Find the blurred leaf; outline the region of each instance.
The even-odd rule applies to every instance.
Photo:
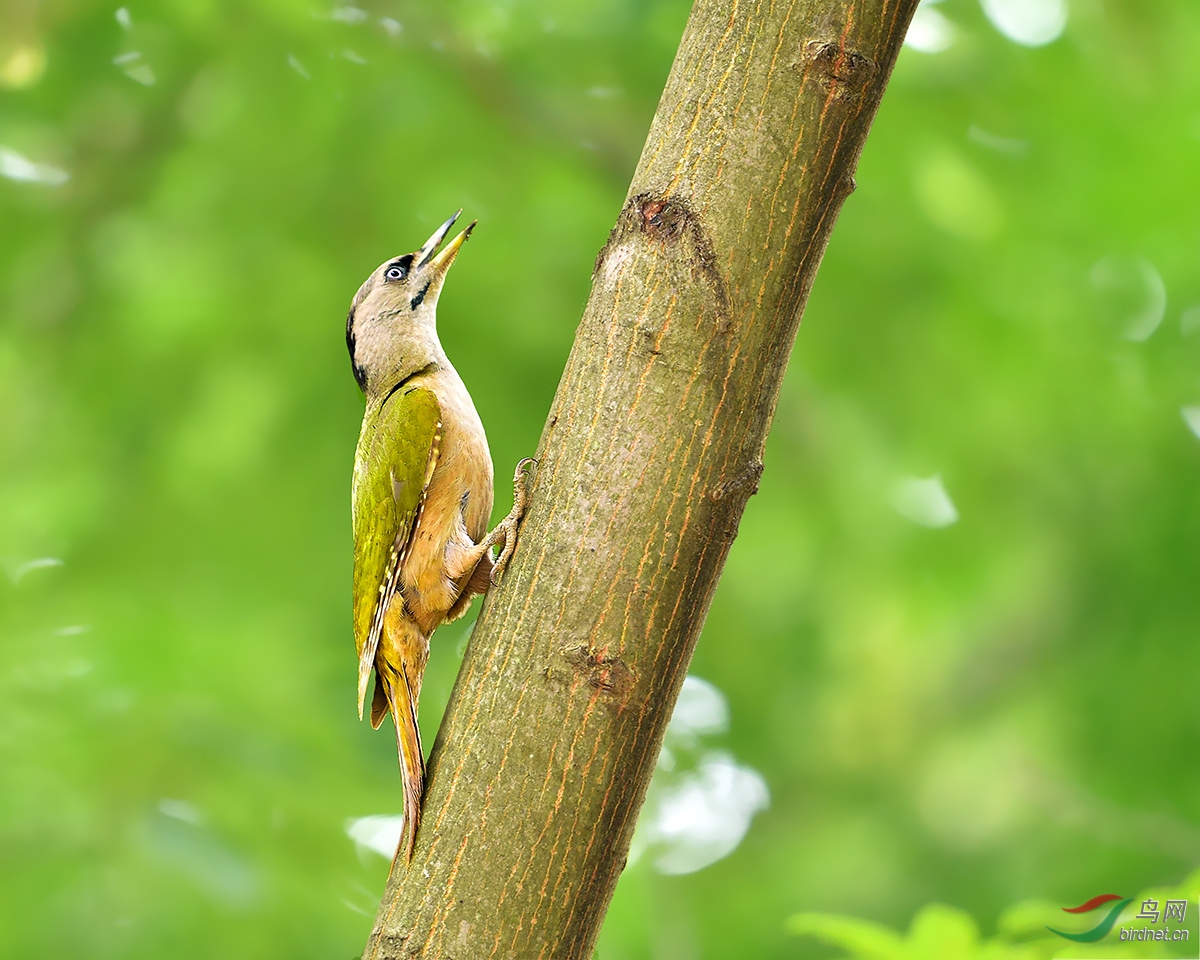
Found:
[[[812,936],[828,944],[846,949],[854,956],[872,960],[900,960],[906,956],[903,940],[897,934],[883,926],[869,921],[844,916],[810,913],[798,913],[789,918],[786,923],[787,928],[792,934]]]

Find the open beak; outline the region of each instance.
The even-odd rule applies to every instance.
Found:
[[[432,267],[438,273],[444,273],[456,257],[458,251],[472,231],[477,221],[473,221],[447,244],[439,253],[437,250],[442,241],[462,212],[461,208],[444,222],[434,233],[417,254],[418,269],[423,269],[427,266]]]

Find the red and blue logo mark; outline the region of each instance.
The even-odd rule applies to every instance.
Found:
[[[1090,943],[1098,941],[1110,932],[1124,908],[1132,902],[1132,898],[1123,898],[1115,894],[1101,894],[1075,907],[1063,908],[1064,912],[1072,914],[1082,914],[1091,912],[1101,907],[1112,904],[1104,918],[1092,929],[1079,933],[1066,932],[1047,926],[1047,929],[1061,937],[1077,942]]]

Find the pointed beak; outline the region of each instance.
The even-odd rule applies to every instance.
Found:
[[[437,249],[462,212],[461,208],[445,221],[433,234],[416,255],[418,270],[430,266],[440,273],[444,272],[453,261],[459,249],[469,236],[475,225],[475,220],[453,239],[438,254]]]
[[[450,229],[462,212],[461,207],[443,223],[430,237],[417,254],[417,268],[425,267]]]
[[[428,263],[440,273],[444,273],[452,263],[462,245],[469,237],[477,222],[473,220],[466,228],[457,235]]]

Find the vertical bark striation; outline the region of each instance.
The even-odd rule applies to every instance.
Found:
[[[588,958],[620,871],[667,723],[745,503],[758,487],[764,444],[800,315],[840,204],[855,186],[852,173],[917,0],[831,0],[736,2],[697,0],[624,207],[595,264],[592,292],[542,437],[532,501],[506,581],[487,598],[433,751],[424,815],[412,865],[393,870],[364,958]]]

